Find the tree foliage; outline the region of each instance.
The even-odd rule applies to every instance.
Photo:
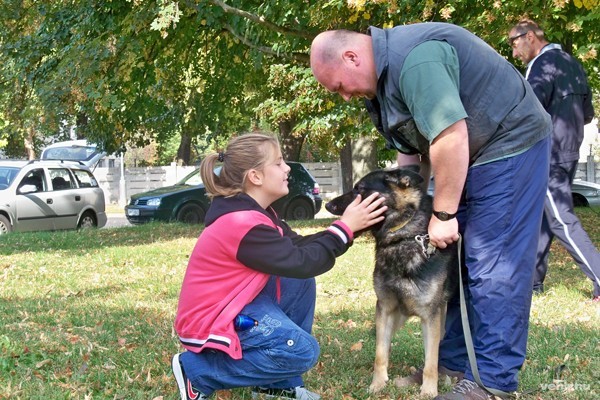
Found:
[[[596,92],[600,85],[597,51],[600,47],[600,6],[598,0],[537,0],[519,1],[445,0],[328,0],[322,1],[254,0],[4,0],[0,5],[0,132],[0,148],[12,155],[24,154],[25,143],[38,149],[48,135],[67,137],[70,127],[75,126],[77,135],[98,143],[109,152],[155,142],[160,146],[175,137],[182,138],[180,147],[217,146],[233,133],[265,126],[282,134],[282,142],[289,145],[289,157],[299,157],[301,146],[309,146],[325,158],[333,156],[348,138],[374,133],[359,101],[345,103],[318,87],[308,69],[308,53],[311,40],[321,30],[342,28],[363,31],[370,25],[386,27],[424,21],[445,21],[463,26],[480,36],[506,57],[511,57],[505,34],[521,17],[529,17],[541,24],[550,40],[560,42],[584,63]]]

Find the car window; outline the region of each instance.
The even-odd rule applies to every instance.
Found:
[[[32,185],[35,187],[35,191],[32,193],[47,191],[48,189],[45,176],[43,169],[33,169],[27,173],[27,174],[20,183],[18,188],[20,189],[27,185]]]
[[[182,184],[195,186],[203,183],[200,175],[199,170],[196,170],[181,181]]]
[[[79,187],[99,187],[98,183],[93,175],[88,171],[84,170],[75,169],[71,172],[73,172],[78,183]]]
[[[0,190],[3,190],[7,188],[12,182],[20,170],[19,168],[11,167],[0,167]]]
[[[71,176],[68,169],[62,168],[50,168],[49,172],[52,185],[54,191],[71,189],[76,187]]]

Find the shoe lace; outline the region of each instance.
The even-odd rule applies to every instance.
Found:
[[[465,394],[479,387],[476,383],[466,379],[463,379],[455,385],[452,392],[454,393],[458,393]]]

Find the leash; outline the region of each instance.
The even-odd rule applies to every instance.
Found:
[[[481,381],[477,365],[475,352],[472,339],[469,322],[464,292],[462,270],[462,235],[459,234],[458,245],[458,255],[459,277],[460,301],[461,318],[465,342],[472,374],[477,384],[490,393],[503,399],[511,397],[510,393],[499,390],[486,387]]]
[[[459,234],[459,238],[457,243],[458,249],[459,286],[460,302],[461,319],[466,347],[472,374],[477,384],[490,393],[503,399],[512,397],[510,393],[499,390],[486,387],[481,381],[477,365],[476,357],[469,322],[464,291],[462,271],[462,235]],[[428,258],[436,251],[436,247],[429,243],[429,234],[415,236],[415,241],[419,243],[426,258]]]

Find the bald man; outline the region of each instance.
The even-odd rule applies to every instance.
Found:
[[[338,93],[347,101],[356,98],[363,98],[373,122],[390,147],[398,149],[400,163],[416,161],[429,162],[435,178],[434,212],[428,228],[430,243],[442,249],[463,235],[467,281],[467,305],[480,379],[479,384],[469,363],[461,323],[458,299],[449,302],[446,323],[446,334],[440,345],[439,366],[465,375],[450,392],[435,399],[487,399],[494,394],[503,396],[518,389],[518,372],[525,359],[534,266],[545,191],[548,179],[550,119],[528,84],[514,67],[478,37],[457,26],[441,23],[423,23],[384,29],[370,27],[367,34],[341,30],[323,32],[314,39],[311,49],[311,67],[316,80],[331,92]]]
[[[572,198],[572,183],[576,173],[579,156],[579,150],[584,137],[584,125],[591,122],[594,116],[591,91],[584,69],[578,61],[563,50],[559,44],[547,42],[542,29],[534,21],[526,19],[521,21],[510,30],[508,40],[512,48],[513,57],[520,59],[527,67],[526,76],[541,103],[551,116],[553,123],[552,145],[549,182],[545,200],[545,208],[540,237],[536,267],[533,284],[535,292],[542,293],[548,266],[548,259],[552,242],[555,236],[569,253],[587,277],[592,281],[593,289],[592,300],[600,303],[600,255],[575,213]]]

